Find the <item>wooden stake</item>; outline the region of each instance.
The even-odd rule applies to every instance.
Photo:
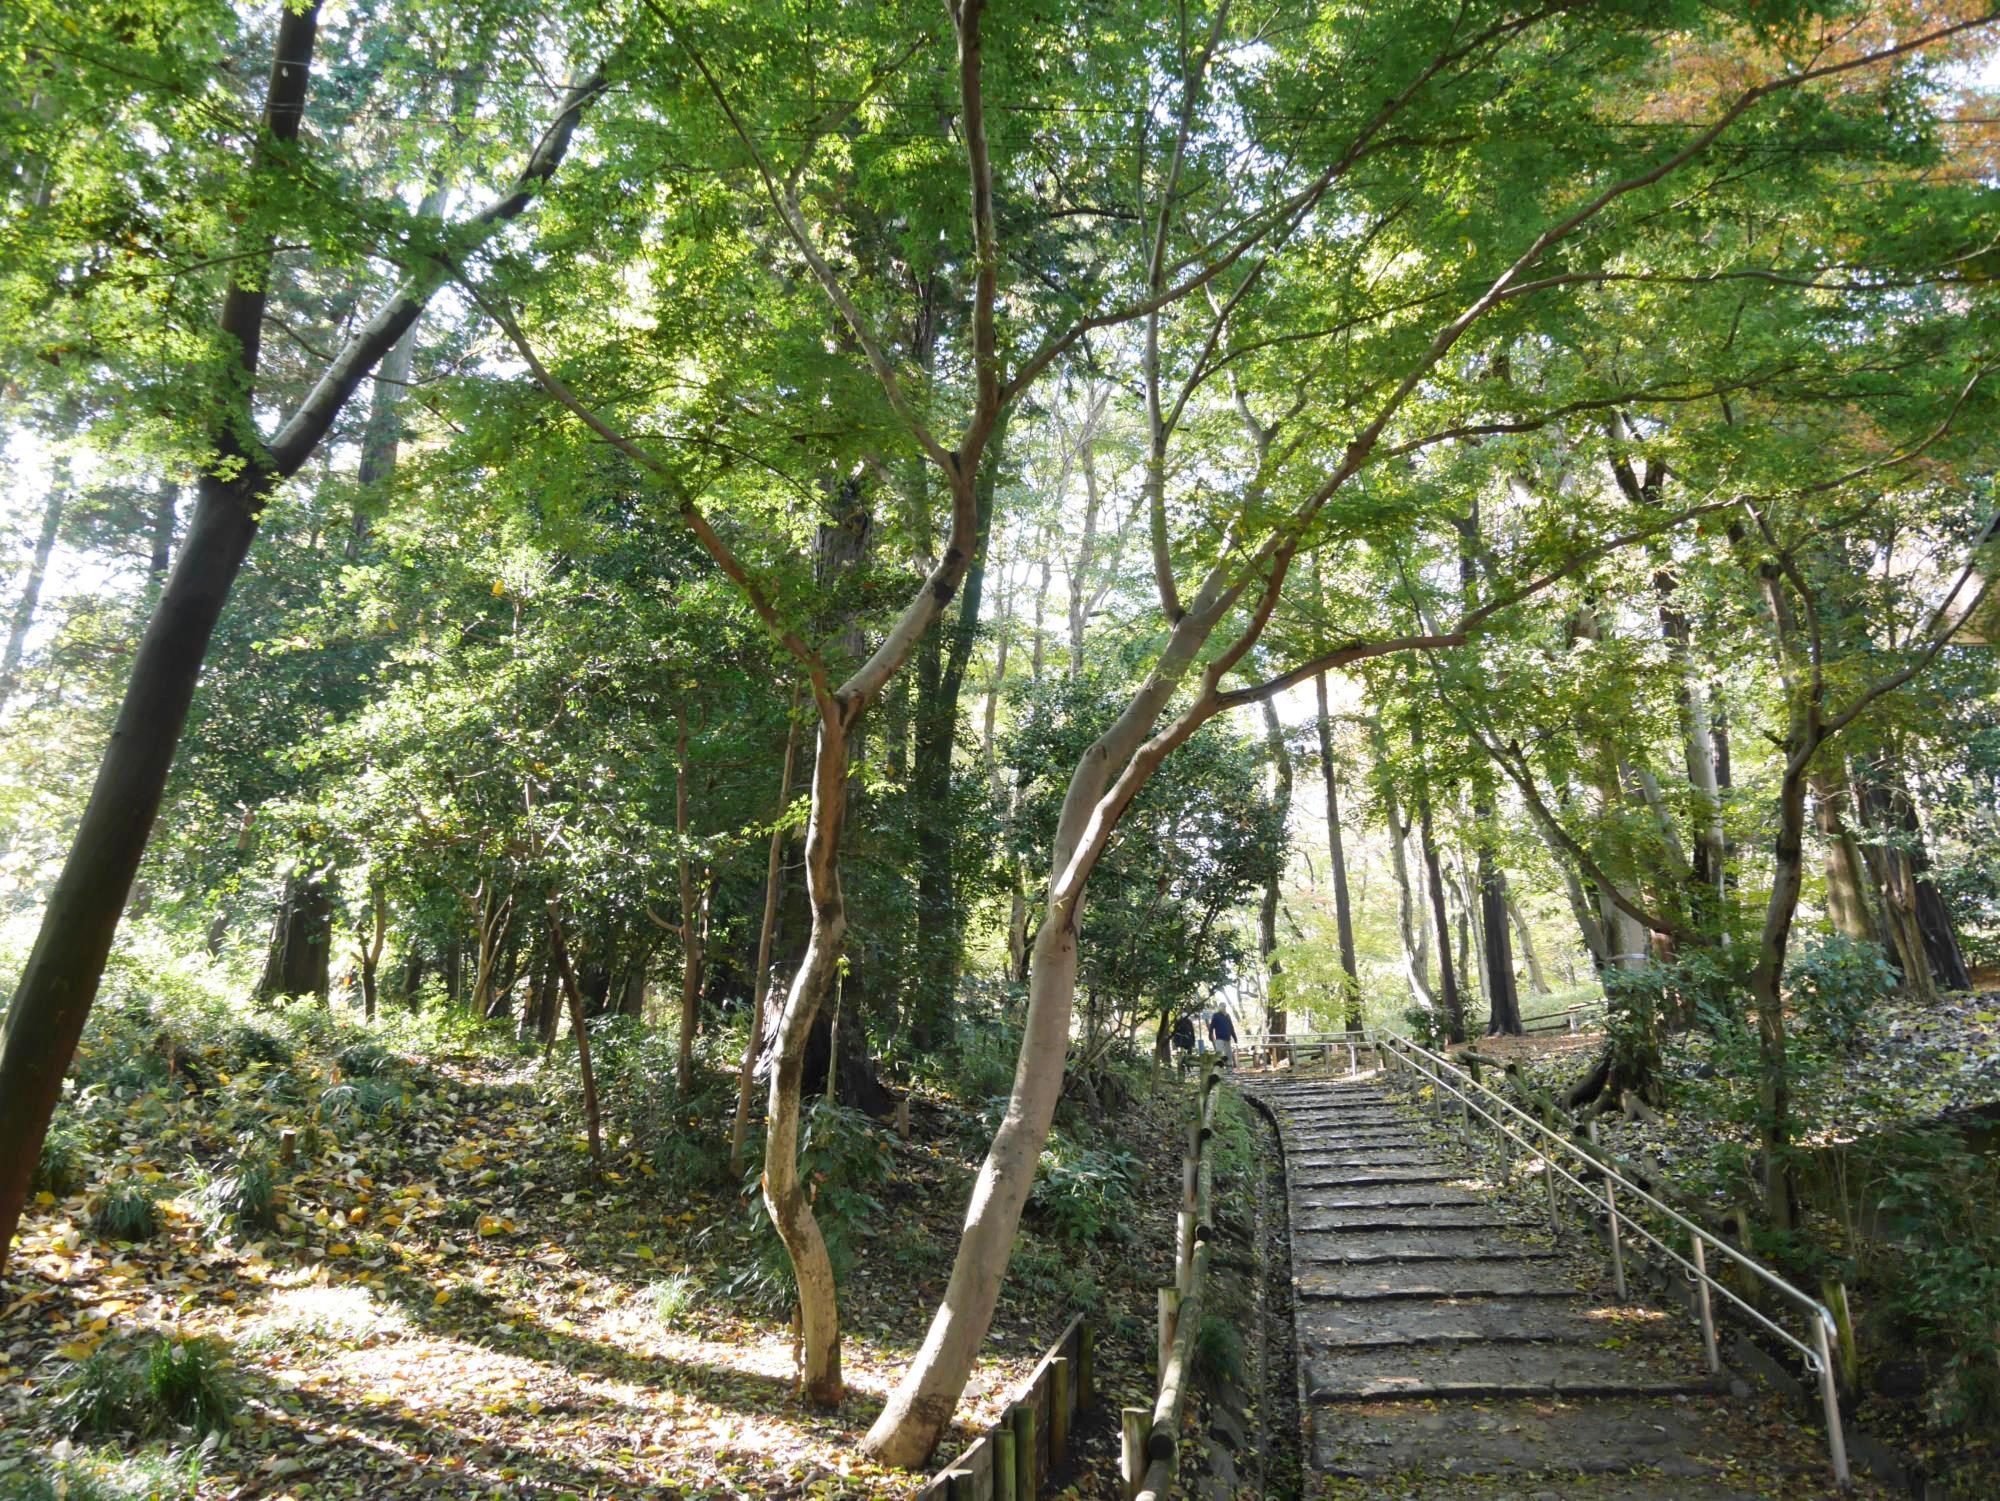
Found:
[[[1071,1410],[1070,1397],[1071,1378],[1070,1362],[1067,1357],[1056,1356],[1049,1364],[1051,1402],[1049,1431],[1050,1461],[1052,1470],[1067,1454]]]
[[[1036,1409],[1032,1402],[1023,1402],[1015,1405],[1012,1411],[1013,1427],[1016,1444],[1016,1501],[1035,1501],[1038,1473],[1036,1434]]]
[[[1148,1446],[1152,1417],[1151,1411],[1143,1407],[1126,1407],[1121,1410],[1121,1471],[1124,1501],[1130,1501],[1137,1495],[1148,1463]]]
[[[1095,1400],[1094,1379],[1095,1326],[1086,1322],[1080,1326],[1078,1333],[1078,1353],[1076,1361],[1076,1398],[1079,1409],[1093,1405]]]
[[[1013,1430],[1004,1423],[990,1434],[990,1445],[993,1456],[993,1501],[1016,1501],[1017,1443]]]

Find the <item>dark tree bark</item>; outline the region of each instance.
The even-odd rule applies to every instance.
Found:
[[[1266,728],[1266,748],[1275,776],[1274,799],[1280,809],[1280,827],[1287,826],[1293,793],[1293,771],[1291,758],[1274,703],[1268,697],[1261,706]],[[1281,860],[1271,871],[1266,882],[1259,913],[1259,955],[1274,991],[1281,972],[1281,962],[1275,956],[1277,944],[1277,920],[1284,867]],[[1284,1010],[1267,994],[1268,1030],[1274,1035],[1283,1035],[1287,1027]]]
[[[1431,806],[1427,789],[1420,780],[1417,787],[1418,822],[1420,845],[1436,937],[1439,969],[1439,997],[1443,1008],[1449,1041],[1456,1044],[1465,1042],[1464,1007],[1451,954],[1452,944],[1442,868],[1435,842]]]
[[[156,500],[149,540],[149,579],[155,584],[163,583],[169,572],[173,540],[176,527],[179,495],[179,487],[171,481],[163,481]]]
[[[274,920],[265,968],[256,991],[257,998],[265,1001],[311,994],[325,1004],[328,994],[333,905],[325,880],[316,874],[302,877],[295,874],[287,878],[282,900]]]
[[[341,348],[306,399],[267,445],[255,441],[252,406],[266,297],[260,266],[271,250],[268,237],[246,262],[252,274],[228,288],[218,332],[240,352],[231,411],[210,437],[216,460],[201,477],[187,537],[135,656],[128,686],[71,850],[49,899],[37,940],[0,1028],[0,1271],[26,1199],[28,1183],[155,820],[213,630],[256,532],[259,513],[274,484],[298,470],[317,448],[362,378],[414,322],[446,271],[427,264]],[[280,14],[261,134],[253,153],[252,176],[271,168],[271,143],[292,143],[298,137],[317,29],[317,7],[312,4]],[[511,193],[482,214],[476,224],[489,230],[518,215],[565,153],[579,113],[604,85],[595,75],[565,99],[556,124],[538,144]]]
[[[601,1173],[603,1168],[599,1106],[589,1045],[587,1021],[576,975],[565,943],[560,914],[555,898],[551,897],[547,903],[549,940],[552,958],[567,1002],[574,1036],[577,1045],[590,1155],[594,1172]]]
[[[955,892],[953,858],[957,837],[951,779],[964,681],[977,636],[998,471],[1005,442],[1007,414],[1004,410],[995,425],[977,481],[977,538],[961,589],[958,612],[948,631],[930,633],[920,645],[911,776],[918,860],[915,969],[910,977],[913,1002],[909,1031],[914,1048],[932,1052],[950,1038],[952,1005],[961,958],[964,913]]]

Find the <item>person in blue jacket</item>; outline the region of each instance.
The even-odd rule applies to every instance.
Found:
[[[1233,1066],[1233,1056],[1237,1033],[1225,1008],[1218,1007],[1209,1020],[1208,1029],[1211,1042],[1225,1064]]]

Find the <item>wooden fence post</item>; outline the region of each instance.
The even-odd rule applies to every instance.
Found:
[[[1076,1398],[1079,1409],[1093,1405],[1095,1400],[1094,1378],[1095,1326],[1087,1322],[1078,1329],[1078,1351],[1076,1367]]]
[[[1052,1470],[1067,1454],[1070,1423],[1071,1372],[1069,1358],[1058,1356],[1049,1361],[1050,1422],[1049,1427],[1050,1461]]]
[[[1017,1445],[1015,1436],[1011,1428],[1004,1423],[992,1433],[993,1469],[993,1501],[1016,1501]]]
[[[1016,1448],[1016,1489],[1017,1501],[1035,1501],[1037,1491],[1036,1412],[1032,1401],[1016,1404],[1012,1411],[1014,1433]]]
[[[1124,1407],[1121,1412],[1121,1472],[1125,1501],[1131,1501],[1138,1493],[1148,1462],[1148,1452],[1152,1415],[1151,1410],[1143,1407]]]

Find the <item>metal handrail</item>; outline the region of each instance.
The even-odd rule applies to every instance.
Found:
[[[1607,1212],[1617,1292],[1626,1295],[1621,1226],[1628,1228],[1680,1268],[1696,1288],[1705,1354],[1711,1373],[1721,1371],[1710,1295],[1717,1291],[1752,1320],[1801,1354],[1807,1370],[1817,1377],[1826,1420],[1830,1457],[1837,1482],[1845,1488],[1851,1478],[1834,1378],[1831,1345],[1839,1329],[1828,1307],[1625,1177],[1609,1161],[1595,1158],[1443,1057],[1409,1039],[1387,1032],[1377,1035],[1382,1056],[1427,1078],[1439,1093],[1435,1097],[1442,1111],[1444,1092],[1458,1098],[1468,1118],[1476,1113],[1503,1137],[1542,1159],[1553,1230],[1558,1216],[1555,1179],[1559,1176]],[[1711,1248],[1798,1305],[1812,1327],[1810,1345],[1780,1325],[1707,1272],[1707,1252]],[[1623,1211],[1618,1204],[1618,1189],[1688,1233],[1692,1260],[1659,1238],[1644,1222]],[[1556,1160],[1557,1153],[1580,1163],[1605,1183],[1602,1196]],[[1531,1134],[1525,1139],[1505,1123],[1508,1116]]]

